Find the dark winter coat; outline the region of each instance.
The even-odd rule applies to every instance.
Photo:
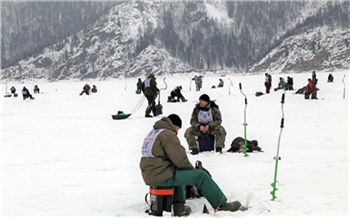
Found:
[[[156,138],[152,149],[152,153],[155,157],[142,157],[140,163],[140,167],[141,171],[145,184],[150,186],[154,186],[171,178],[175,175],[177,169],[194,169],[193,165],[189,161],[184,147],[180,143],[175,129],[172,123],[169,118],[165,117],[155,123],[153,127],[155,129],[164,129]]]
[[[22,92],[23,97],[30,96],[31,95],[29,91],[26,87],[23,87]]]
[[[218,85],[218,87],[223,87],[224,86],[224,82],[221,78],[219,81],[220,81]]]
[[[219,127],[220,126],[222,122],[222,118],[220,110],[218,105],[216,105],[214,101],[210,101],[208,105],[204,108],[200,107],[200,106],[198,103],[193,110],[191,118],[190,123],[193,128],[199,129],[202,124],[198,122],[198,115],[201,109],[202,110],[207,111],[211,109],[212,117],[213,117],[213,121],[208,124],[210,129],[214,129]]]
[[[93,85],[92,90],[91,88],[91,92],[96,93],[97,93],[97,89],[96,85]]]
[[[141,90],[142,88],[143,81],[142,83],[141,79],[138,79],[137,86],[137,90]]]
[[[265,86],[270,86],[271,88],[272,82],[272,77],[269,73],[267,76],[266,74],[265,81]]]
[[[327,82],[333,82],[334,78],[331,73],[330,75],[329,73],[328,80]]]
[[[16,93],[16,89],[13,85],[10,90],[12,94]]]
[[[83,90],[87,93],[89,93],[91,88],[88,84],[85,84],[83,88]]]
[[[143,92],[145,96],[157,96],[159,91],[159,88],[158,90],[157,85],[155,77],[152,75],[151,74],[142,84],[142,92]]]
[[[40,91],[39,87],[36,85],[35,85],[33,90],[35,94],[36,93],[39,93]]]
[[[177,96],[181,96],[181,90],[179,86],[177,86],[173,91],[172,89],[171,96],[173,97]]]
[[[314,80],[315,82],[316,78],[316,74],[314,70],[312,73],[312,80]]]

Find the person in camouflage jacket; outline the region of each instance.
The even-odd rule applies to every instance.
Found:
[[[186,196],[185,187],[188,185],[194,185],[199,188],[204,197],[205,197],[213,208],[222,211],[229,211],[233,212],[242,209],[240,201],[227,202],[227,198],[209,174],[202,170],[198,169],[194,169],[193,165],[189,162],[185,149],[181,144],[177,134],[182,125],[181,119],[177,114],[172,114],[167,117],[163,117],[155,123],[152,129],[145,138],[142,146],[141,153],[142,155],[140,163],[141,174],[146,185],[160,187],[174,187],[173,211],[175,216],[186,216],[190,214],[191,208],[185,204],[186,200]]]
[[[157,87],[157,85],[155,77],[153,74],[150,74],[145,80],[142,84],[142,91],[147,99],[148,101],[148,105],[146,109],[145,116],[146,117],[152,117],[150,114],[152,110],[153,116],[156,116],[156,106],[155,108],[156,101],[155,101],[159,92],[159,90]]]
[[[197,137],[202,134],[206,134],[215,136],[216,142],[216,152],[222,152],[222,148],[224,148],[225,144],[226,132],[223,126],[221,126],[222,120],[221,113],[218,105],[216,105],[214,101],[210,101],[208,94],[204,94],[199,97],[199,102],[193,110],[190,122],[191,126],[185,132],[185,137],[187,141],[190,150],[192,155],[198,154],[198,149],[196,139],[195,137]]]

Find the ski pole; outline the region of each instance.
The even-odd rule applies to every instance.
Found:
[[[285,93],[283,93],[282,96],[281,104],[282,116],[280,128],[281,126],[281,128],[278,140],[277,153],[275,157],[274,156],[275,164],[274,180],[273,183],[270,185],[274,188],[273,189],[270,193],[272,196],[272,201],[273,201],[277,198],[275,194],[275,193],[278,189],[276,187],[277,179],[278,161],[282,159],[281,158],[279,155],[280,141],[282,132],[284,125],[284,113],[283,106],[285,98]]]
[[[246,125],[247,127],[246,118],[246,113],[247,103],[247,99],[246,95],[242,92],[242,87],[241,83],[239,83],[239,87],[240,91],[245,98],[245,102],[244,117],[244,124],[243,122],[244,128],[244,143],[243,147],[244,149],[244,153],[245,157],[249,156],[247,154],[247,146],[246,131]]]
[[[344,86],[343,93],[343,99],[345,99],[345,73],[342,80]]]

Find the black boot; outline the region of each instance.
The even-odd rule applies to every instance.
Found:
[[[185,203],[177,202],[179,203],[174,203],[173,206],[173,210],[174,216],[188,216],[191,212],[191,207],[184,204]]]
[[[216,152],[222,153],[222,148],[220,147],[216,147]]]
[[[199,153],[198,148],[192,148],[194,149],[190,149],[192,150],[191,153],[193,155],[197,155]]]
[[[229,202],[225,204],[217,210],[222,211],[228,211],[233,212],[237,211],[241,208],[242,204],[238,201],[233,201],[235,202]]]

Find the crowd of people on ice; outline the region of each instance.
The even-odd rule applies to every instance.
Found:
[[[215,210],[220,211],[227,211],[234,212],[239,210],[243,211],[247,209],[240,201],[229,201],[218,185],[206,170],[195,168],[190,162],[187,156],[185,149],[181,144],[177,134],[182,125],[182,121],[178,114],[172,114],[163,117],[154,124],[152,129],[145,138],[142,147],[142,155],[140,163],[140,167],[143,179],[146,185],[155,188],[173,187],[173,212],[174,216],[186,216],[190,214],[192,210],[190,206],[186,205],[186,193],[188,186],[193,186],[197,188]],[[210,96],[202,93],[199,97],[198,102],[193,109],[190,121],[190,126],[185,131],[184,136],[187,142],[191,154],[196,156],[199,152],[199,137],[202,135],[212,135],[215,139],[215,152],[222,153],[224,146],[225,148],[226,131],[222,125],[222,116],[219,107],[215,101],[211,100]],[[144,82],[137,84],[137,93],[143,92],[148,101],[145,117],[152,117],[150,114],[152,110],[154,116],[158,116],[155,112],[155,100],[159,92],[157,85],[155,76],[152,74],[146,78]],[[247,140],[240,137],[234,139],[228,152],[242,152],[244,143],[249,152],[255,151],[262,152],[257,140]],[[311,77],[307,79],[307,84],[295,93],[304,94],[305,99],[317,99],[317,93],[318,89],[317,84],[318,79],[314,70]],[[282,90],[294,90],[294,82],[292,77],[288,76],[286,81],[283,77],[279,77],[279,81],[277,86],[273,91]],[[175,87],[171,92],[167,102],[185,102],[187,101],[181,92],[182,85]],[[264,82],[266,94],[269,94],[272,86],[272,76],[266,72]],[[196,85],[196,91],[201,91],[203,76],[196,76],[191,80],[194,80]],[[333,82],[333,75],[329,74],[327,82]],[[224,81],[220,78],[218,88],[224,86]],[[157,214],[157,208],[153,208],[153,214],[152,214],[152,205],[150,215]]]
[[[319,99],[317,97],[317,93],[320,89],[317,86],[318,79],[315,71],[313,71],[310,78],[307,79],[307,81],[306,85],[298,89],[295,93],[296,94],[304,94],[304,98],[309,100],[311,95],[311,99],[315,100]],[[288,76],[286,81],[283,77],[279,77],[279,79],[278,86],[273,90],[276,91],[281,89],[284,90],[294,90],[294,86],[293,78]],[[272,77],[269,73],[265,73],[265,83],[264,83],[266,90],[266,94],[270,93],[270,91],[272,84]],[[329,83],[333,82],[334,78],[331,72],[328,76],[327,81]]]
[[[182,128],[182,120],[178,114],[171,114],[167,116],[164,116],[154,123],[153,127],[145,138],[141,149],[142,155],[140,162],[141,173],[145,184],[156,189],[162,187],[162,188],[173,187],[172,209],[174,216],[186,216],[190,214],[192,209],[186,203],[186,186],[192,186],[197,188],[215,210],[220,211],[227,211],[234,212],[239,210],[243,211],[247,209],[240,201],[228,201],[227,197],[207,171],[193,166],[189,160],[185,149],[180,143],[178,136],[179,129]],[[218,104],[209,97],[206,93],[199,95],[198,101],[193,108],[189,126],[185,131],[184,135],[191,155],[198,155],[200,151],[199,146],[199,137],[204,135],[209,136],[213,136],[215,140],[214,152],[222,153],[224,148],[227,134],[225,129],[222,125],[222,115]],[[156,100],[159,95],[160,90],[157,86],[156,78],[154,74],[149,74],[143,81],[139,77],[136,86],[136,94],[143,94],[147,100],[147,106],[145,112],[145,117],[148,118],[160,115],[157,111],[156,104]],[[238,137],[234,139],[228,152],[242,152],[243,147],[248,152],[262,152],[257,140],[249,140]],[[315,71],[313,71],[311,77],[307,79],[307,84],[295,92],[297,94],[304,94],[305,99],[317,99],[317,93],[319,89],[317,86],[318,79]],[[187,102],[182,92],[182,85],[177,85],[172,89],[168,98],[168,103]],[[274,91],[283,90],[294,90],[294,82],[292,77],[288,76],[286,80],[283,77],[279,76],[278,84]],[[265,73],[264,85],[266,94],[269,94],[272,86],[272,75]],[[86,94],[97,93],[97,89],[96,85],[85,84],[80,95]],[[195,82],[196,91],[201,92],[203,81],[203,76],[197,75],[190,80]],[[34,99],[28,89],[24,86],[22,90],[23,99]],[[217,88],[224,87],[224,80],[220,78]],[[10,89],[12,95],[17,96],[16,89],[13,85]],[[40,93],[39,87],[35,85],[33,90],[35,94]],[[329,74],[327,82],[333,82],[334,78],[332,74]]]
[[[24,86],[23,87],[21,91],[23,99],[24,100],[29,99],[33,100],[34,98],[28,89]],[[10,89],[10,94],[7,94],[3,97],[18,97],[17,89],[13,86]],[[39,89],[38,85],[34,85],[33,92],[36,94],[40,93],[40,89]]]
[[[83,87],[83,89],[80,95],[87,94],[85,95],[89,95],[92,93],[97,93],[97,89],[96,85],[92,85],[92,89],[89,84],[86,83]],[[23,100],[29,99],[34,100],[34,98],[26,86],[23,86],[22,91],[21,90],[22,94]],[[12,86],[10,89],[10,94],[7,94],[3,97],[18,97],[17,88],[16,90],[15,86]],[[33,93],[36,94],[40,94],[40,87],[39,89],[38,85],[34,85],[33,89]]]

